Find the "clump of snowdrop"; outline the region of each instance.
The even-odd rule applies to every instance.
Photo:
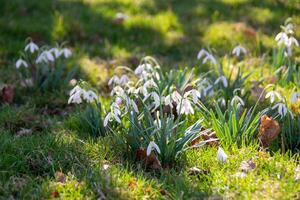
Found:
[[[285,51],[285,56],[290,57],[292,56],[292,49],[294,46],[299,47],[299,44],[297,40],[293,35],[294,35],[294,26],[291,22],[291,19],[287,19],[289,20],[286,20],[285,25],[281,26],[282,31],[276,35],[275,39],[277,43],[278,46],[283,47],[284,47]]]
[[[81,112],[79,112],[80,121],[82,126],[87,129],[87,131],[91,133],[92,136],[103,136],[106,134],[106,130],[104,126],[106,118],[103,123],[102,114],[102,104],[101,104],[99,96],[95,90],[91,88],[91,86],[87,83],[83,81],[79,81],[77,85],[70,91],[69,95],[68,104],[81,104],[86,103],[85,106],[85,110]]]
[[[66,74],[65,73],[63,59],[69,58],[72,54],[71,50],[67,48],[63,47],[52,47],[44,46],[40,47],[31,40],[29,40],[28,44],[24,47],[24,52],[22,52],[21,56],[16,62],[15,66],[19,73],[21,78],[21,83],[27,83],[29,79],[34,84],[24,84],[28,87],[33,85],[42,90],[46,90],[57,89],[62,86],[67,82],[72,79],[72,75],[76,71],[72,70]],[[63,76],[68,77],[67,80]]]

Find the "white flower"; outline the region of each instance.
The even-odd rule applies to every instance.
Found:
[[[238,104],[236,105],[240,105],[244,106],[245,105],[244,102],[239,96],[235,95],[231,101],[231,106],[233,106],[235,102],[236,103]]]
[[[121,97],[125,97],[125,92],[123,88],[119,86],[117,86],[113,88],[111,92],[111,96],[116,95]]]
[[[60,52],[60,54],[64,55],[65,58],[69,58],[72,54],[71,50],[67,48],[63,48]]]
[[[289,113],[293,119],[293,116],[290,110],[289,111],[285,104],[281,103],[278,103],[276,104],[272,107],[273,110],[277,108],[278,113],[281,117],[282,118],[286,116],[287,112],[289,112]]]
[[[147,156],[149,156],[151,154],[152,150],[156,150],[159,154],[161,153],[159,148],[157,144],[153,141],[151,141],[148,146],[147,149]]]
[[[25,60],[24,60],[20,58],[20,59],[17,60],[16,65],[17,70],[18,69],[22,66],[24,66],[26,69],[28,66],[28,65]]]
[[[282,26],[282,30],[283,29],[285,33],[289,34],[293,34],[294,33],[293,29],[294,27],[292,23],[288,23],[286,26]]]
[[[293,44],[298,47],[299,45],[298,40],[297,42],[297,38],[296,40],[295,38],[291,36],[291,38],[290,36],[286,44],[286,45],[290,47],[294,45]]]
[[[237,46],[233,49],[232,54],[237,55],[235,56],[239,57],[241,53],[246,54],[247,52],[247,51],[243,46],[239,45]]]
[[[300,97],[300,93],[298,92],[294,92],[291,96],[291,103],[296,103],[297,102],[299,97]]]
[[[217,153],[217,157],[218,161],[225,162],[226,162],[227,158],[228,157],[224,151],[221,147],[219,147]]]
[[[81,95],[83,94],[83,90],[78,86],[75,87],[75,88],[71,90],[70,95],[68,102],[68,104],[73,103],[79,104],[82,103]]]
[[[266,99],[269,98],[270,98],[270,102],[272,103],[276,101],[275,100],[276,96],[279,100],[282,100],[282,96],[277,92],[275,91],[271,91],[267,93],[265,97]]]
[[[168,106],[170,106],[170,108],[173,108],[173,104],[172,101],[173,103],[171,96],[172,95],[167,95],[164,99],[164,104]]]
[[[216,65],[217,63],[217,62],[213,55],[209,54],[208,56],[207,54],[205,58],[204,58],[202,63],[204,64],[208,61],[209,61],[213,64]]]
[[[129,18],[128,15],[124,14],[125,13],[118,12],[115,17],[116,20],[125,20]]]
[[[157,87],[156,88],[158,87],[156,83],[155,83],[153,79],[149,79],[151,80],[147,80],[144,84],[144,86],[147,90],[147,88]]]
[[[194,114],[194,110],[192,106],[190,101],[187,99],[183,99],[180,105],[179,103],[177,106],[177,113],[188,115],[189,114]]]
[[[123,85],[124,85],[129,82],[129,79],[127,75],[122,75],[120,79],[118,80],[120,80],[120,84]]]
[[[59,49],[57,48],[51,48],[49,51],[54,54],[55,58],[59,58],[61,55],[61,53]]]
[[[98,97],[95,92],[91,91],[93,90],[89,90],[87,91],[83,91],[83,99],[87,100],[86,101],[86,102],[91,103],[96,100],[97,102]]]
[[[182,97],[176,90],[174,91],[173,91],[172,95],[171,93],[172,100],[178,104],[180,104]]]
[[[36,61],[36,63],[40,63],[43,62],[47,63],[49,61],[53,62],[55,59],[53,55],[51,50],[46,50],[42,52],[38,57]]]
[[[189,91],[184,94],[184,97],[189,97],[187,96],[192,95],[193,102],[196,104],[197,103],[199,98],[201,98],[201,95],[199,91],[195,89],[193,89]]]
[[[277,34],[275,38],[275,39],[277,42],[278,46],[282,45],[283,44],[287,44],[289,39],[286,33],[285,32],[281,32]]]
[[[117,103],[113,102],[115,103],[112,103],[111,107],[110,105],[111,112],[108,113],[104,119],[104,123],[103,121],[105,127],[107,126],[108,122],[108,121],[112,121],[114,119],[119,123],[121,123],[121,120],[119,116],[121,115],[121,112],[119,107]]]
[[[134,72],[136,75],[140,75],[145,71],[153,70],[152,69],[152,65],[147,63],[146,64],[142,64],[137,67]]]
[[[143,100],[144,101],[149,97],[151,96],[153,98],[154,102],[153,101],[154,107],[154,109],[158,108],[160,105],[160,99],[159,95],[155,92],[152,92],[146,96]]]
[[[221,106],[225,107],[226,105],[226,103],[225,98],[221,97],[222,98],[219,98],[217,102],[220,103]]]
[[[224,76],[219,76],[221,77],[217,78],[214,84],[216,85],[217,84],[221,81],[222,82],[224,87],[227,88],[228,87],[228,83],[226,77]]]
[[[25,50],[26,51],[30,51],[30,53],[35,53],[33,52],[38,51],[39,47],[33,42],[32,41],[26,45]]]
[[[197,59],[200,59],[204,56],[205,57],[210,54],[209,53],[209,52],[204,49],[202,49],[198,52],[197,57]]]
[[[112,85],[114,83],[118,85],[120,84],[120,80],[118,76],[114,75],[115,76],[112,76],[108,83],[108,85]]]

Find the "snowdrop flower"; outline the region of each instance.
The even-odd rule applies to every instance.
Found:
[[[35,53],[33,52],[38,51],[39,47],[33,42],[32,41],[26,45],[25,50],[26,51],[30,51],[30,53]]]
[[[202,62],[202,64],[204,64],[208,61],[209,61],[215,65],[217,64],[217,62],[213,55],[209,53],[209,52],[204,49],[202,49],[198,52],[197,59],[201,60],[199,59],[202,59],[202,57],[204,58]]]
[[[294,33],[293,29],[294,27],[292,23],[288,23],[286,26],[282,26],[282,30],[283,29],[285,33],[289,34],[293,34]]]
[[[275,101],[276,96],[279,100],[282,100],[282,96],[277,92],[275,91],[271,91],[267,93],[265,97],[266,99],[269,98],[270,98],[270,102],[272,103],[276,102]]]
[[[146,96],[143,100],[144,101],[149,97],[151,96],[153,98],[154,102],[153,101],[154,107],[154,109],[158,108],[160,105],[160,99],[159,95],[155,92],[152,92]]]
[[[209,54],[208,55],[207,54],[205,58],[204,58],[202,63],[204,64],[208,61],[210,61],[212,64],[216,65],[217,63],[217,62],[213,55]]]
[[[146,64],[142,64],[137,67],[134,72],[136,75],[140,75],[144,72],[142,71],[147,71],[152,70],[152,65],[147,63]]]
[[[61,55],[61,53],[59,49],[57,48],[51,48],[49,51],[54,54],[55,58],[59,58]]]
[[[139,112],[138,108],[134,100],[130,99],[130,104],[133,108],[136,113],[140,113]]]
[[[275,38],[275,39],[277,42],[278,46],[281,46],[283,44],[287,44],[289,39],[286,33],[285,32],[281,32],[277,34]]]
[[[98,97],[95,92],[91,91],[93,90],[89,90],[87,91],[83,91],[83,99],[84,99],[89,103],[91,103],[96,100],[97,102]]]
[[[79,104],[82,103],[81,95],[82,95],[84,90],[79,86],[78,85],[74,87],[70,92],[70,96],[68,102],[68,104],[73,103]]]
[[[226,103],[225,98],[221,97],[222,98],[219,98],[217,102],[222,106],[225,107],[226,105]]]
[[[174,91],[173,92],[171,95],[172,100],[178,104],[180,104],[182,97],[176,90]]]
[[[281,117],[281,118],[285,117],[288,111],[292,118],[293,118],[293,116],[290,110],[288,110],[288,109],[285,104],[281,103],[279,103],[275,104],[272,108],[273,110],[277,108],[278,113]]]
[[[118,12],[115,17],[116,20],[123,20],[121,21],[128,19],[129,18],[128,15],[124,14],[125,13]]]
[[[188,115],[189,114],[194,114],[194,110],[192,106],[190,101],[187,99],[183,99],[181,103],[177,105],[177,113]]]
[[[114,83],[118,85],[119,83],[120,85],[120,80],[118,76],[114,75],[115,76],[112,76],[108,83],[108,85],[112,85]]]
[[[152,150],[156,150],[159,154],[161,153],[159,148],[157,144],[153,141],[151,141],[148,146],[147,149],[147,156],[149,156],[151,154]]]
[[[41,53],[43,54],[41,54],[37,57],[36,62],[37,64],[42,63],[42,62],[47,63],[48,61],[45,55],[46,54]]]
[[[129,82],[129,79],[127,75],[122,75],[120,78],[120,84],[123,85],[124,85]]]
[[[198,58],[200,60],[204,55],[204,57],[210,54],[209,53],[209,52],[204,49],[202,49],[198,52],[197,56],[197,60]]]
[[[67,48],[63,48],[60,52],[61,55],[64,55],[65,58],[69,58],[72,54],[71,50]]]
[[[226,161],[228,157],[224,151],[221,147],[219,147],[217,153],[217,157],[218,161],[225,162],[226,162]]]
[[[235,56],[239,57],[241,53],[246,54],[247,52],[247,51],[243,46],[239,45],[237,46],[233,49],[232,54],[237,55]]]
[[[114,119],[119,123],[121,123],[121,121],[119,117],[115,113],[109,112],[104,119],[104,120],[103,124],[105,128],[110,120],[111,122],[113,118]]]
[[[111,96],[116,95],[122,97],[126,96],[125,95],[125,92],[123,88],[119,86],[117,86],[113,88],[111,92]]]
[[[228,83],[226,77],[224,76],[220,76],[219,79],[218,77],[214,83],[216,85],[221,81],[222,82],[224,87],[227,88],[228,87]]]
[[[173,108],[173,102],[171,96],[172,95],[167,95],[164,99],[164,103],[165,105],[171,107],[169,108]]]
[[[291,36],[290,36],[286,44],[289,48],[290,47],[294,45],[298,47],[299,45],[299,44],[296,38],[295,38]]]
[[[28,65],[25,60],[24,60],[20,58],[20,59],[17,60],[16,65],[17,70],[18,69],[22,66],[24,66],[26,69],[28,66]]]
[[[199,98],[201,98],[201,95],[199,91],[195,89],[193,89],[189,91],[184,94],[184,97],[188,97],[188,96],[192,95],[193,102],[196,104]]]
[[[295,103],[299,100],[297,99],[300,98],[300,93],[298,92],[294,92],[291,96],[291,103]]]
[[[155,83],[153,79],[149,79],[151,80],[147,80],[144,84],[145,89],[146,88],[150,88],[154,87],[157,88],[158,87],[156,83]]]
[[[50,50],[46,50],[42,52],[38,57],[36,61],[36,63],[46,62],[47,63],[49,61],[53,62],[54,60],[55,62],[55,59],[51,51]]]
[[[212,85],[208,85],[207,87],[203,89],[203,95],[206,96],[213,96],[214,94],[213,86]]]
[[[237,106],[238,105],[244,106],[245,105],[244,102],[239,96],[235,95],[232,99],[231,102],[231,106],[233,106],[235,102],[236,104],[237,102]]]

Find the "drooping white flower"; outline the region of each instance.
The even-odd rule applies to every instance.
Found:
[[[199,91],[195,89],[193,89],[189,91],[184,94],[184,97],[187,97],[191,95],[194,103],[196,104],[197,103],[199,98],[201,98],[201,95]]]
[[[235,95],[232,99],[231,102],[231,106],[235,105],[233,104],[236,103],[238,105],[244,106],[245,105],[244,102],[239,96]]]
[[[156,150],[158,154],[159,153],[160,154],[161,153],[159,148],[157,144],[153,141],[151,141],[148,146],[147,149],[147,156],[149,156],[151,154],[152,150]]]
[[[297,40],[297,39],[292,36],[291,35],[288,39],[287,43],[285,44],[290,47],[294,45],[298,47],[299,45],[298,41]]]
[[[226,77],[224,76],[220,76],[219,79],[218,77],[214,83],[216,85],[221,81],[222,82],[224,87],[227,88],[228,87],[228,83]]]
[[[126,85],[124,84],[128,83],[129,79],[127,75],[122,75],[119,80],[120,80],[120,84],[122,85]]]
[[[118,76],[117,75],[113,75],[115,76],[112,76],[108,83],[108,85],[112,85],[113,83],[119,85],[120,84],[120,80]]]
[[[142,64],[137,67],[134,72],[136,75],[140,75],[145,71],[153,70],[152,69],[152,65],[148,63],[144,64]]]
[[[294,92],[291,96],[291,103],[295,103],[299,100],[297,99],[300,98],[300,93],[298,92]]]
[[[292,34],[295,32],[293,31],[294,27],[292,23],[289,23],[285,26],[281,26],[284,32],[288,34]]]
[[[126,96],[125,95],[125,92],[123,88],[117,85],[117,86],[114,87],[111,92],[111,96],[116,95],[122,97]]]
[[[103,124],[105,128],[110,120],[111,122],[113,119],[117,121],[119,123],[121,123],[121,119],[120,118],[121,112],[118,104],[114,102],[113,102],[111,106],[110,105],[110,110],[111,110],[106,116],[104,119]]]
[[[222,98],[219,98],[217,102],[222,106],[225,107],[226,106],[226,102],[224,97],[220,97]]]
[[[160,99],[159,95],[155,92],[152,92],[146,96],[143,100],[144,101],[146,101],[147,98],[151,96],[153,98],[154,102],[153,103],[154,105],[154,109],[158,108],[160,105]]]
[[[42,62],[47,63],[48,61],[45,55],[46,54],[41,53],[43,54],[41,54],[37,57],[36,62],[37,64],[42,63]]]
[[[278,114],[282,117],[281,118],[285,117],[288,112],[289,112],[290,115],[293,119],[293,114],[291,112],[286,106],[284,103],[278,102],[280,103],[275,104],[272,108],[273,110],[277,108],[277,110]]]
[[[173,108],[173,103],[171,95],[167,95],[164,99],[164,103],[165,105],[171,107],[169,108]]]
[[[157,88],[158,87],[156,83],[155,83],[153,79],[149,79],[151,80],[147,80],[144,84],[144,86],[146,89],[154,87]]]
[[[116,20],[123,20],[121,21],[128,19],[129,18],[128,15],[124,14],[125,13],[118,12],[115,17]]]
[[[198,52],[197,56],[197,60],[198,58],[199,60],[203,57],[207,57],[205,56],[209,55],[209,52],[204,49],[202,49]]]
[[[59,58],[61,55],[61,53],[59,49],[57,48],[51,48],[49,51],[54,54],[55,58]]]
[[[91,103],[95,101],[97,101],[98,97],[95,92],[94,92],[91,90],[85,91],[84,89],[83,94],[83,99],[87,101],[85,102]]]
[[[209,61],[213,64],[216,65],[217,64],[217,60],[215,58],[212,54],[208,54],[208,56],[207,54],[205,58],[204,58],[202,63],[204,64],[208,61]]]
[[[68,104],[73,103],[79,104],[82,103],[81,95],[85,92],[84,91],[80,86],[75,86],[70,92],[70,96],[68,100]]]
[[[177,105],[180,104],[182,97],[176,90],[172,92],[171,97],[173,101],[177,103]]]
[[[247,51],[243,46],[239,45],[237,46],[233,49],[232,54],[237,55],[235,56],[239,57],[241,53],[246,54],[247,54]]]
[[[218,161],[222,162],[226,162],[226,161],[228,157],[224,151],[221,147],[219,147],[217,153],[217,157]]]
[[[26,69],[28,66],[28,65],[25,60],[24,60],[20,58],[20,59],[17,60],[16,65],[17,70],[18,69],[22,66],[24,66]]]
[[[136,113],[140,112],[139,111],[137,105],[134,100],[130,99],[130,103]]]
[[[282,100],[282,96],[277,92],[275,91],[271,91],[267,93],[265,97],[266,99],[269,98],[270,98],[270,102],[272,103],[276,102],[275,101],[276,96],[279,100]]]
[[[33,52],[38,51],[39,47],[33,42],[32,41],[25,46],[25,51],[29,51],[31,53],[35,53]]]
[[[63,48],[60,52],[61,55],[64,55],[65,58],[69,58],[72,54],[71,50],[67,48]]]
[[[277,42],[278,46],[282,46],[280,45],[285,44],[283,45],[287,44],[289,39],[287,34],[285,32],[281,32],[277,34],[275,38],[275,39]]]
[[[177,113],[188,115],[190,114],[194,114],[194,110],[192,106],[190,101],[188,99],[184,98],[184,100],[183,98],[180,104],[177,104]]]
[[[50,61],[52,62],[56,60],[55,59],[52,53],[52,51],[48,50],[46,50],[42,52],[38,57],[36,61],[37,65],[39,63],[45,62],[46,63]]]

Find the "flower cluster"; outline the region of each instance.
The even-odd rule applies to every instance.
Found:
[[[72,103],[79,104],[83,102],[83,100],[87,102],[87,103],[91,103],[95,101],[98,101],[98,97],[96,93],[94,91],[90,90],[86,90],[82,88],[78,85],[71,90],[69,95],[70,95],[68,102],[68,104]]]
[[[290,21],[289,19],[288,19],[285,24],[286,25],[282,26],[281,25],[282,31],[276,35],[275,39],[277,42],[278,46],[284,46],[285,50],[285,56],[289,57],[292,56],[292,47],[295,46],[299,47],[299,44],[296,38],[294,36],[293,38],[294,30],[294,26]]]

